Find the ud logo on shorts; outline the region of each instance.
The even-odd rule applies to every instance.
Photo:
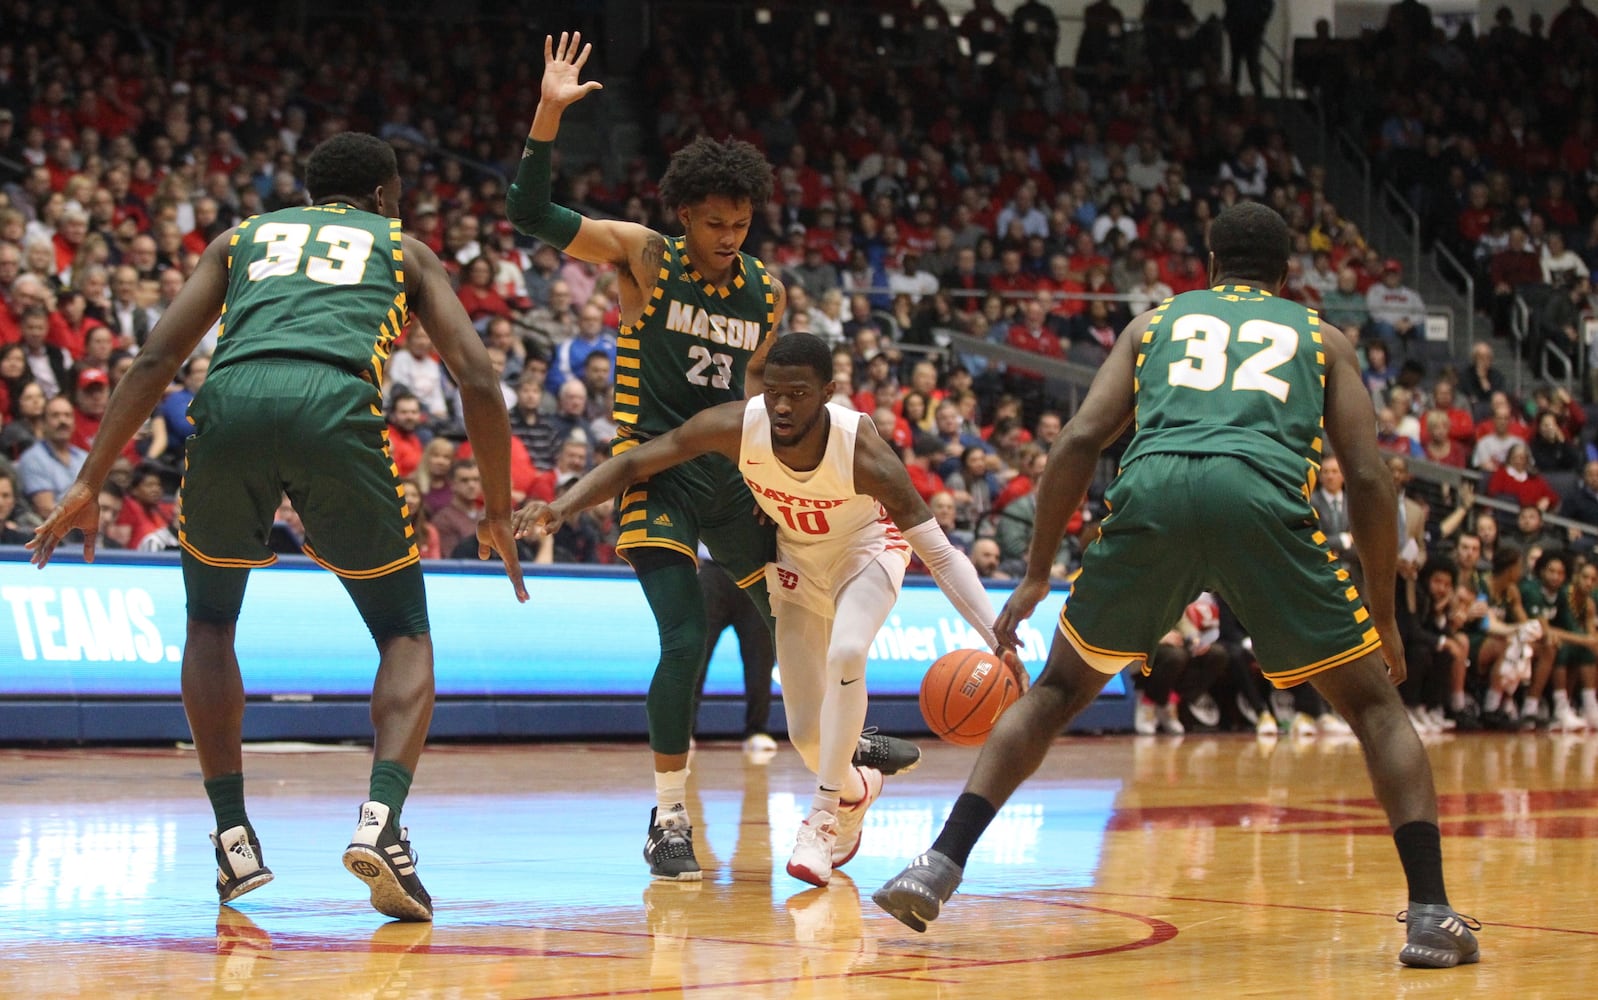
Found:
[[[777,574],[781,587],[785,590],[795,590],[800,576],[795,572],[779,568]]]

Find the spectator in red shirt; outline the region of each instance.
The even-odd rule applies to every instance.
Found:
[[[944,482],[933,469],[934,464],[941,459],[943,448],[941,442],[931,435],[918,434],[913,436],[911,446],[902,451],[911,482],[923,500],[930,500],[933,495],[946,490]]]
[[[1063,360],[1065,355],[1059,335],[1048,323],[1048,315],[1044,299],[1048,293],[1028,299],[1022,306],[1022,321],[1011,326],[1007,334],[1006,343],[1010,346],[1039,355]],[[1014,376],[1032,380],[1042,379],[1041,374],[1035,371],[1011,367],[1010,373]]]
[[[1464,444],[1451,436],[1449,414],[1442,410],[1434,409],[1425,413],[1422,448],[1424,458],[1436,463],[1462,469],[1468,466],[1471,453]]]
[[[1492,286],[1490,312],[1496,332],[1501,335],[1508,334],[1512,304],[1521,287],[1542,284],[1543,278],[1540,253],[1530,242],[1524,225],[1511,225],[1506,248],[1492,255],[1489,264],[1489,275]]]
[[[414,475],[421,462],[424,448],[431,436],[424,427],[423,415],[419,401],[415,395],[407,390],[402,389],[395,392],[390,399],[387,421],[388,442],[392,459],[401,478],[408,478]]]
[[[165,498],[163,482],[159,467],[146,461],[135,468],[117,523],[130,529],[127,545],[129,549],[138,549],[146,538],[159,531],[171,529],[175,519],[175,508],[173,503]]]
[[[989,289],[1004,295],[1034,292],[1037,286],[1037,278],[1023,270],[1021,250],[1012,248],[1003,250],[1000,256],[1000,269],[989,281]]]
[[[1532,433],[1530,426],[1515,412],[1507,394],[1501,391],[1492,393],[1489,399],[1489,416],[1475,425],[1475,441],[1479,443],[1482,438],[1495,433],[1511,435],[1529,443]]]
[[[1556,508],[1560,499],[1559,495],[1542,475],[1531,465],[1530,450],[1526,444],[1517,443],[1510,448],[1508,458],[1504,465],[1494,471],[1488,481],[1486,493],[1490,496],[1513,500],[1522,507],[1534,506],[1545,512]]]
[[[1448,377],[1439,380],[1432,390],[1432,409],[1443,414],[1447,418],[1449,425],[1449,437],[1457,442],[1469,452],[1476,439],[1476,427],[1469,411],[1457,405],[1457,389],[1455,383]]]
[[[512,309],[501,294],[494,288],[494,267],[487,257],[479,255],[473,258],[463,270],[458,296],[469,317],[480,332],[486,329],[488,321],[499,316],[510,317]]]

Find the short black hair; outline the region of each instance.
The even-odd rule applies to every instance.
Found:
[[[666,208],[673,210],[700,202],[711,196],[723,196],[736,201],[746,199],[757,209],[770,199],[775,184],[772,168],[760,151],[748,142],[730,138],[721,142],[702,136],[672,156],[659,187],[660,198]]]
[[[398,168],[394,149],[386,142],[368,133],[342,132],[315,146],[307,161],[305,171],[306,190],[314,202],[331,196],[365,197],[398,175]]]
[[[1569,569],[1569,562],[1565,552],[1558,550],[1549,550],[1542,553],[1537,560],[1534,569],[1536,575],[1541,576],[1546,567],[1554,562],[1558,562],[1565,566],[1568,575]]]
[[[795,332],[780,336],[767,353],[767,366],[778,366],[809,367],[823,385],[832,381],[832,353],[826,342],[815,335],[803,332]]]
[[[1285,220],[1274,209],[1256,202],[1240,202],[1223,210],[1210,225],[1209,248],[1214,255],[1217,275],[1261,281],[1275,285],[1284,278],[1291,249],[1291,237]]]
[[[1429,580],[1434,574],[1443,573],[1447,575],[1451,585],[1457,584],[1458,580],[1456,565],[1451,561],[1438,558],[1427,561],[1419,577],[1423,580]]]

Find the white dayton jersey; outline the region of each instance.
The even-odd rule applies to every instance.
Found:
[[[784,465],[774,454],[770,421],[763,395],[747,401],[738,467],[764,513],[777,525],[778,559],[766,569],[771,600],[795,602],[827,618],[833,618],[840,589],[866,567],[879,559],[897,587],[909,562],[910,547],[876,498],[857,492],[854,481],[855,450],[862,414],[831,403],[825,404],[830,426],[821,462],[815,469],[798,473]]]

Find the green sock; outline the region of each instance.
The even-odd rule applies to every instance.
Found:
[[[245,808],[242,773],[233,773],[206,780],[204,786],[214,812],[217,832],[221,833],[238,826],[250,827]]]
[[[398,829],[398,818],[407,796],[413,779],[413,774],[397,761],[386,760],[375,762],[371,772],[369,798],[390,808],[390,821]]]

